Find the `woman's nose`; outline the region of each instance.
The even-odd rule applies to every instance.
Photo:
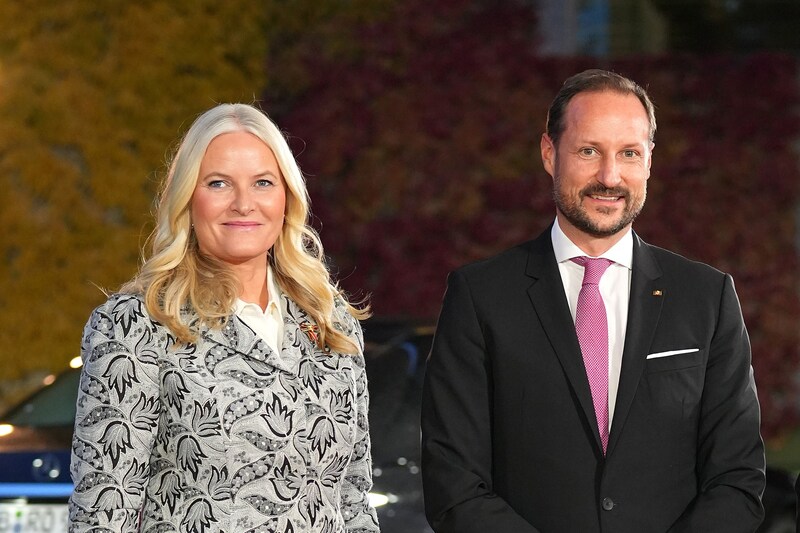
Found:
[[[253,209],[253,202],[249,190],[245,189],[239,189],[235,191],[233,201],[231,205],[232,210],[243,215],[249,214]]]

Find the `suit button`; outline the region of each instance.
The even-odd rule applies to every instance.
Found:
[[[602,503],[602,508],[607,511],[609,511],[613,509],[615,504],[611,498],[605,497],[607,498],[603,498]]]

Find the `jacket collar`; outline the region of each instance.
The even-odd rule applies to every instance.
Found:
[[[332,355],[317,347],[313,337],[313,331],[316,325],[309,315],[287,296],[282,294],[281,301],[284,323],[281,354],[278,354],[263,341],[256,333],[234,314],[229,317],[223,327],[211,327],[199,324],[196,317],[191,321],[203,340],[212,344],[208,351],[204,349],[207,366],[212,367],[229,357],[240,356],[258,374],[270,374],[273,368],[295,375],[300,373],[301,362],[306,359],[330,359]]]

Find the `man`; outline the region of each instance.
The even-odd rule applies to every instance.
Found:
[[[630,228],[645,203],[656,126],[653,105],[641,86],[609,71],[590,70],[568,78],[552,104],[540,146],[544,168],[552,177],[557,213],[553,225],[535,240],[451,273],[426,374],[422,414],[422,451],[426,514],[436,533],[546,533],[755,532],[763,517],[760,498],[765,484],[763,446],[759,431],[760,415],[750,361],[750,346],[731,276],[645,243]]]

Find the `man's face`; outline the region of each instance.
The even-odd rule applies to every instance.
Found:
[[[649,138],[649,123],[645,108],[635,95],[607,91],[579,93],[568,103],[564,116],[564,129],[556,146],[546,133],[542,136],[541,153],[545,169],[553,178],[555,200],[559,224],[566,235],[575,242],[613,237],[628,227],[641,211],[646,200],[646,185],[649,175],[653,145]]]

